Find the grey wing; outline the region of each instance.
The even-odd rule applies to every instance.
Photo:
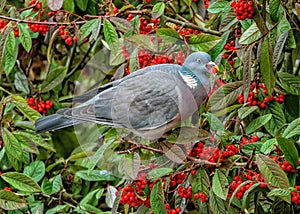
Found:
[[[147,72],[151,72],[153,70],[160,70],[161,72],[172,73],[176,72],[180,67],[179,65],[169,64],[159,64],[161,65],[156,65],[144,68],[130,74],[122,79],[116,80],[112,82],[106,84],[94,89],[92,89],[81,95],[73,97],[74,98],[68,98],[61,101],[62,102],[69,102],[82,103],[87,101],[91,99],[97,95],[98,94],[106,90],[119,84],[119,83],[123,81],[127,81],[129,79],[134,78],[137,76],[143,75]]]
[[[94,122],[102,124],[132,129],[145,130],[154,129],[168,123],[181,116],[182,103],[183,97],[186,93],[185,88],[181,81],[173,74],[158,70],[151,70],[135,77],[122,80],[119,84],[104,91],[99,94],[92,99],[81,105],[72,109],[68,109],[60,111],[58,113],[71,118],[78,120]]]

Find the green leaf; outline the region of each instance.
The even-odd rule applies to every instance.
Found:
[[[190,7],[192,2],[192,0],[183,0],[186,5]]]
[[[274,137],[273,139],[269,139],[264,142],[260,149],[260,152],[266,155],[271,153],[275,148],[277,143],[277,141]]]
[[[11,27],[5,30],[4,35],[0,37],[0,70],[2,70],[2,66],[4,62],[4,58],[6,50],[6,46],[8,41],[8,38],[10,34],[13,30]],[[11,53],[10,55],[12,55]]]
[[[74,12],[75,6],[74,0],[64,0],[63,3],[63,7],[62,5],[63,9],[65,9],[66,11],[73,12]]]
[[[279,8],[280,4],[279,0],[270,0],[269,6],[270,16],[273,22],[277,22],[279,18],[280,13],[279,12]]]
[[[26,75],[21,72],[16,72],[15,75],[15,79],[14,83],[17,90],[20,91],[25,92],[23,93],[29,94],[30,92],[28,81]]]
[[[103,24],[103,28],[105,40],[110,47],[114,42],[116,42],[118,39],[118,35],[116,31],[114,26],[111,23],[111,22],[106,19],[105,19]]]
[[[0,12],[1,14],[6,4],[6,0],[1,0],[0,3]]]
[[[251,201],[251,196],[250,198],[249,194],[254,193],[254,189],[260,186],[261,182],[257,182],[259,183],[255,183],[250,186],[249,189],[248,189],[244,192],[242,200],[243,200],[242,203],[242,210],[248,209],[247,208],[247,206],[250,199]]]
[[[129,154],[125,156],[125,159],[123,163],[124,171],[126,176],[134,180],[137,177],[139,170],[141,162],[141,160],[139,154],[135,152],[134,154]]]
[[[10,131],[5,128],[2,129],[2,134],[3,140],[5,144],[5,151],[7,154],[10,160],[13,159],[17,159],[18,161],[22,161],[22,156],[23,154],[22,149],[19,144],[17,139]]]
[[[158,18],[164,13],[165,7],[165,3],[163,2],[159,2],[157,3],[156,3],[152,9],[152,17],[156,19],[157,18]]]
[[[162,40],[167,43],[176,43],[180,38],[179,34],[176,30],[168,28],[159,28],[156,30],[156,34],[161,37]]]
[[[299,156],[297,149],[293,140],[282,138],[278,138],[277,141],[280,147],[280,150],[283,152],[285,160],[292,164],[294,169],[295,168],[298,166],[298,162]]]
[[[45,80],[43,82],[41,86],[41,91],[42,93],[47,92],[59,85],[64,79],[67,73],[67,70],[69,70],[65,67],[58,67],[54,69],[51,69]]]
[[[95,41],[97,40],[100,33],[101,27],[101,18],[97,18],[93,25],[92,26],[92,34],[90,39],[94,39]]]
[[[230,33],[230,29],[232,29],[238,22],[239,24],[239,20],[236,18],[234,10],[231,8],[227,13],[226,11],[223,19],[224,20],[222,20],[219,28],[220,30],[220,32],[229,33]],[[222,37],[224,35],[223,33]]]
[[[93,202],[96,202],[96,204],[99,199],[98,197],[97,199],[97,196],[100,192],[100,195],[102,195],[104,191],[104,189],[102,188],[98,189],[96,189],[88,193],[84,197],[80,202],[79,204],[81,205],[88,204],[93,204]],[[109,187],[111,187],[110,185]]]
[[[238,115],[240,119],[244,119],[248,116],[259,109],[258,108],[257,106],[246,106],[248,107],[243,107],[238,110]]]
[[[87,8],[89,0],[75,0],[75,2],[78,7],[81,11],[85,11]]]
[[[284,48],[289,35],[290,30],[287,30],[281,34],[278,39],[275,45],[274,50],[272,66],[273,66],[273,70],[275,71],[278,64],[279,64],[281,57],[282,59],[283,54],[283,50]],[[277,1],[279,0],[275,0]]]
[[[118,143],[119,142],[115,142],[114,139],[108,141],[102,145],[98,149],[92,157],[90,157],[89,161],[89,165],[88,163],[87,168],[90,170],[94,169],[94,168],[99,161],[100,159],[104,157],[104,153],[107,151],[108,147],[114,143]]]
[[[46,214],[51,214],[64,213],[68,213],[69,207],[68,205],[59,205],[55,206],[55,207],[48,210],[47,210]]]
[[[275,85],[276,81],[276,77],[274,71],[273,72],[272,60],[270,55],[270,51],[271,47],[270,46],[270,42],[268,37],[265,37],[265,39],[263,43],[260,58],[260,69],[263,81],[268,91],[268,92],[270,96],[273,92]]]
[[[144,34],[137,34],[133,35],[130,39],[134,45],[135,43],[136,45],[137,46],[141,46],[139,47],[145,49],[155,52],[156,50],[152,41],[151,41],[149,36]]]
[[[291,30],[291,26],[290,23],[285,16],[282,16],[279,23],[277,27],[277,35],[279,38],[281,34],[282,35],[285,31],[290,30]],[[296,43],[295,38],[292,31],[289,32],[289,37],[287,46],[290,48],[296,48]]]
[[[41,189],[37,183],[30,177],[27,175],[21,173],[15,172],[6,172],[8,173],[3,173],[1,176],[5,181],[15,188],[21,191],[33,193],[36,192],[40,192],[41,190]]]
[[[256,23],[253,23],[242,35],[240,38],[239,43],[242,44],[249,44],[257,40],[261,37],[261,32],[260,32],[258,27],[257,27]]]
[[[27,52],[29,52],[31,50],[32,46],[32,40],[28,29],[24,29],[26,28],[25,25],[21,24],[19,24],[18,27],[19,27],[20,39],[22,45]]]
[[[124,38],[120,38],[117,42],[114,43],[110,46],[111,52],[109,59],[110,61],[110,65],[118,65],[124,62],[125,60],[125,58],[122,51],[123,39]]]
[[[215,112],[216,111],[229,106],[236,102],[237,98],[238,100],[238,95],[242,93],[242,89],[243,83],[242,81],[238,81],[234,82],[228,83],[218,88],[210,97],[208,103],[209,107],[209,111]]]
[[[222,171],[218,170],[216,170],[212,180],[212,189],[215,194],[220,198],[224,200],[226,200],[228,192],[228,181],[226,176]]]
[[[295,95],[300,95],[300,77],[298,76],[293,75],[285,72],[278,72],[278,74],[280,81],[280,85],[289,93]]]
[[[12,55],[13,55],[15,50],[16,44],[16,39],[14,35],[14,33],[15,32],[11,31],[10,32],[7,39],[6,47],[5,47],[8,52]]]
[[[31,163],[30,164],[24,168],[24,174],[28,175],[29,176],[36,182],[38,182],[44,177],[45,173],[45,164],[41,161],[35,161]]]
[[[256,163],[259,169],[259,170],[263,177],[266,183],[268,183],[272,185],[268,187],[272,189],[275,187],[273,186],[284,189],[288,189],[289,187],[289,182],[287,176],[284,171],[280,168],[278,164],[274,162],[271,158],[269,158],[266,156],[261,154],[257,154],[256,157]]]
[[[154,169],[147,173],[147,178],[151,180],[155,180],[169,174],[173,172],[173,169],[169,168],[162,168],[164,167],[160,168]]]
[[[210,198],[209,199],[209,203],[211,210],[214,214],[222,214],[226,213],[226,210],[225,201],[223,200],[215,194],[213,190],[211,189],[210,193],[209,194]]]
[[[53,177],[49,180],[45,178],[43,181],[41,186],[42,190],[43,193],[51,195],[52,194],[54,194],[60,191],[63,186],[62,181],[61,175],[59,174]]]
[[[261,116],[255,119],[250,123],[246,129],[246,133],[247,135],[252,133],[264,125],[272,118],[272,114],[266,114],[268,115]]]
[[[112,174],[105,170],[90,170],[92,171],[86,170],[81,170],[76,172],[76,176],[77,176],[85,180],[90,181],[112,181],[116,180],[116,176],[115,178]]]
[[[216,44],[221,40],[221,38],[217,36],[208,34],[200,34],[196,35],[191,35],[191,37],[188,43],[189,43],[191,50],[196,51],[200,51],[207,52],[212,49],[213,49]]]
[[[282,135],[283,138],[290,138],[295,136],[300,135],[300,117],[292,121],[284,131]]]
[[[154,184],[154,185],[151,191],[150,198],[151,211],[155,214],[167,214],[167,211],[164,204],[164,200],[163,185],[161,179]]]
[[[264,109],[261,111],[261,115],[272,114],[272,117],[264,126],[269,133],[274,137],[275,137],[285,124],[286,123],[285,116],[282,109],[280,104],[276,102],[271,102],[273,103],[268,103],[268,107]]]
[[[209,112],[204,115],[207,119],[210,125],[210,128],[213,130],[223,132],[225,129],[223,123],[216,117],[211,113]]]
[[[9,191],[4,190],[0,190],[0,207],[5,210],[17,210],[22,208],[26,206],[26,203],[17,195],[16,194]]]
[[[210,4],[208,9],[206,10],[210,13],[214,14],[224,11],[224,10],[228,5],[229,7],[230,2],[223,0],[219,0],[215,1],[211,4]]]
[[[18,50],[18,45],[16,42],[16,48],[15,46],[13,55],[9,50],[8,52],[8,48],[6,49],[5,50],[3,61],[3,68],[6,74],[6,75],[10,75],[11,72],[15,66],[17,60],[18,54],[19,53]]]
[[[291,203],[291,191],[292,190],[288,189],[274,188],[276,189],[272,189],[268,194],[268,197],[277,196],[281,197],[283,200],[284,198],[287,203]]]
[[[82,40],[84,39],[91,34],[95,26],[95,23],[99,22],[98,21],[98,19],[92,19],[90,20],[80,27],[80,41],[84,41]]]

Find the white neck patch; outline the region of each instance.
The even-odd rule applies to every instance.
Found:
[[[196,88],[198,85],[197,80],[195,78],[188,74],[183,74],[180,72],[179,71],[180,75],[184,81],[187,85],[188,86],[192,89]]]

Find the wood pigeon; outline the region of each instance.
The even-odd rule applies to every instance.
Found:
[[[76,97],[72,98],[72,101],[81,104],[72,108],[61,109],[55,114],[40,118],[35,122],[36,133],[40,133],[63,128],[84,122],[91,122],[104,125],[128,129],[137,135],[147,139],[155,139],[159,138],[166,132],[177,126],[183,122],[195,112],[206,98],[210,90],[209,76],[217,67],[215,63],[211,61],[211,57],[206,52],[194,52],[188,56],[182,66],[175,64],[160,64],[147,67],[140,69],[121,79],[113,81],[98,88]]]

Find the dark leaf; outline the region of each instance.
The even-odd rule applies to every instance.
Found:
[[[292,164],[294,169],[295,168],[298,166],[298,162],[299,156],[297,149],[293,140],[291,140],[283,138],[278,138],[277,141],[280,147],[280,150],[283,152],[285,160]]]
[[[21,72],[16,72],[15,75],[15,80],[14,82],[17,90],[20,91],[24,92],[25,94],[29,94],[30,92],[28,81],[26,75]]]
[[[186,156],[182,149],[178,146],[174,144],[168,143],[162,143],[161,145],[165,155],[167,156],[167,158],[176,163],[182,164],[186,158]]]

